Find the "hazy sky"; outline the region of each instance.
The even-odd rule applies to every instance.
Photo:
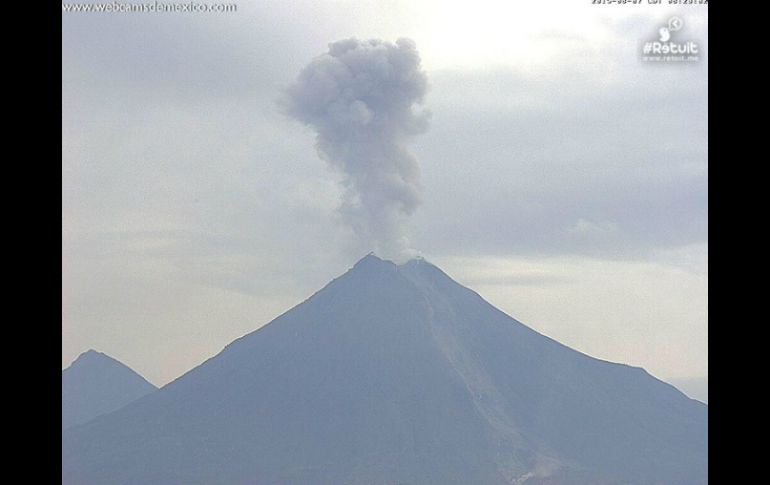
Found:
[[[411,244],[429,260],[509,314],[541,332],[592,356],[639,366],[702,397],[707,375],[708,194],[707,7],[687,6],[674,11],[663,5],[591,5],[589,1],[283,1],[238,2],[238,13],[62,14],[63,272],[62,366],[92,347],[124,362],[156,384],[163,385],[309,296],[368,252],[336,212],[343,198],[338,175],[317,157],[313,132],[282,113],[277,100],[304,67],[332,42],[346,38],[414,39],[429,79],[425,105],[431,112],[430,127],[411,147],[421,166],[422,202],[410,220]],[[674,12],[685,21],[681,35],[698,41],[706,55],[695,65],[651,65],[640,62],[640,42],[651,40]]]

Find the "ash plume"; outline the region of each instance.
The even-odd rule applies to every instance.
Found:
[[[316,147],[320,157],[343,174],[344,199],[340,212],[362,241],[383,256],[398,259],[413,255],[415,251],[410,248],[405,229],[406,223],[421,201],[419,179],[420,173],[418,161],[406,147],[414,137],[426,131],[428,126],[428,112],[419,108],[427,90],[427,77],[420,64],[420,58],[413,40],[402,38],[393,43],[377,40],[360,40],[353,38],[331,43],[327,52],[309,63],[300,73],[295,83],[288,88],[284,102],[286,113],[312,128],[316,133]]]

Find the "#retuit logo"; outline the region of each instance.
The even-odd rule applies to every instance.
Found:
[[[660,27],[657,32],[659,38],[643,42],[642,51],[642,61],[647,62],[696,62],[700,60],[701,52],[701,47],[698,42],[691,39],[682,39],[680,33],[684,26],[684,21],[679,16],[673,16],[668,21],[666,25]]]

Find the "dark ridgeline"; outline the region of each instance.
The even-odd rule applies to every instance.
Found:
[[[262,328],[231,343],[222,352],[165,387],[113,413],[63,433],[63,484],[68,485],[395,485],[621,485],[699,485],[707,483],[707,407],[638,368],[598,360],[564,346],[507,316],[424,260],[414,260],[399,266],[370,255],[310,298]]]
[[[134,371],[120,362],[100,352],[90,350],[83,353],[66,369],[62,370],[62,429],[87,422],[96,417],[116,410],[137,399],[155,391],[156,387]]]

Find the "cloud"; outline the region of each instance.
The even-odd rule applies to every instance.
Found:
[[[648,258],[662,250],[708,242],[708,85],[705,65],[665,70],[643,66],[631,47],[614,65],[611,57],[601,73],[567,64],[531,71],[513,68],[471,72],[445,71],[431,73],[432,130],[417,142],[415,150],[421,160],[425,204],[415,216],[415,245],[443,254],[547,255],[573,254],[616,259]]]
[[[420,64],[420,58],[413,40],[402,38],[393,43],[376,40],[362,41],[352,38],[331,43],[327,53],[315,59],[301,71],[296,82],[288,88],[283,104],[287,113],[312,128],[317,133],[316,144],[319,155],[344,175],[345,198],[341,213],[365,244],[371,244],[382,256],[399,259],[412,252],[405,232],[405,219],[415,211],[421,200],[419,178],[420,171],[417,159],[409,152],[407,145],[417,136],[427,130],[428,113],[423,110],[415,111],[414,106],[421,104],[427,90],[427,77]]]

